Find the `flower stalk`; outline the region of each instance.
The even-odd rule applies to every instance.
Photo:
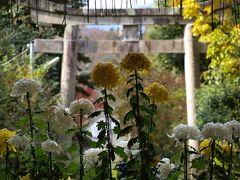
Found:
[[[80,178],[78,179],[83,180],[84,172],[83,157],[83,147],[82,143],[83,137],[82,128],[83,130],[82,126],[83,128],[83,114],[81,109],[80,111],[80,117],[79,132],[80,130],[79,134],[80,132],[79,136],[80,134],[79,141],[79,148],[80,164]]]
[[[53,153],[49,152],[49,174],[51,178],[52,176],[52,154]],[[50,124],[48,120],[47,124],[48,130],[48,135],[50,139],[51,137],[51,135]]]
[[[152,105],[151,112],[152,110],[151,118],[150,116],[149,129],[149,135],[152,131],[153,125],[153,118],[155,110],[155,102],[154,102],[150,105]]]
[[[215,139],[213,139],[211,145],[211,159],[210,174],[210,180],[214,179],[213,178],[213,174],[214,162],[214,158],[215,144]]]
[[[28,93],[27,91],[27,95],[28,111],[29,121],[31,136],[32,141],[34,141],[34,136],[33,131],[34,127],[33,129],[33,124],[31,110],[30,95],[29,91]],[[31,144],[31,151],[33,159],[34,166],[36,166],[36,160],[35,149],[32,143]]]
[[[111,162],[112,156],[111,143],[110,128],[109,114],[108,107],[107,93],[107,89],[105,87],[104,92],[104,112],[106,124],[107,141],[108,154],[109,168],[109,172],[110,180],[112,180],[112,167]]]
[[[184,140],[184,180],[187,180],[188,178],[188,156],[187,155],[188,153],[187,140]]]
[[[226,179],[230,180],[231,176],[232,163],[233,149],[233,143],[230,143],[230,154],[228,168],[228,178]]]
[[[5,163],[5,180],[9,179],[8,178],[9,172],[9,148],[7,145],[6,150]]]
[[[82,130],[83,124],[83,112],[84,111],[80,110],[80,114],[79,115],[80,119],[80,123],[78,124],[77,120],[76,122],[76,117],[73,118],[74,121],[77,125],[79,132],[78,142],[79,144],[79,161],[80,165],[79,174],[79,179],[82,180],[84,176],[84,172],[83,157],[83,144],[82,146],[83,136]]]
[[[139,137],[139,146],[140,150],[141,164],[141,174],[142,174],[141,176],[142,178],[147,175],[143,175],[145,174],[144,161],[144,156],[143,151],[142,151],[144,147],[142,139],[142,125],[140,124],[140,120],[141,116],[140,111],[139,98],[138,79],[139,79],[138,76],[137,70],[134,71],[135,78],[135,82],[136,96],[136,125]]]

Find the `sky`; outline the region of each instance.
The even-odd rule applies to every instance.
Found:
[[[107,2],[107,8],[110,9],[111,9],[113,4],[113,0],[94,0],[89,0],[90,4],[90,9],[94,9],[95,7],[95,1],[96,1],[96,8],[98,9],[102,7],[102,8],[106,8],[106,6],[105,2]],[[153,8],[154,2],[154,0],[132,0],[132,8]],[[116,29],[120,27],[117,25],[89,25],[86,27],[91,28],[97,28],[99,29],[108,31],[113,28],[113,29],[117,30]],[[122,5],[122,9],[130,8],[129,0],[115,0],[115,3],[116,9],[121,8],[121,4]],[[101,4],[102,1],[102,6]]]

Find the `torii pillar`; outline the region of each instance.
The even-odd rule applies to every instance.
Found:
[[[197,41],[197,38],[194,38],[192,34],[192,24],[188,24],[185,26],[184,37],[184,42],[185,58],[184,62],[185,72],[185,80],[186,94],[187,114],[187,119],[188,125],[192,126],[196,126],[196,95],[195,93],[196,89],[200,87],[200,72],[199,61],[200,57],[199,48]],[[198,145],[196,141],[191,141],[190,139],[189,144],[195,148],[198,149]]]
[[[62,62],[61,79],[61,83],[60,92],[61,96],[62,104],[65,108],[69,106],[71,102],[75,100],[75,96],[76,92],[75,93],[76,79],[76,72],[77,64],[76,66],[77,60],[77,43],[76,41],[78,36],[79,28],[77,25],[67,25],[65,29],[64,37],[63,54]]]

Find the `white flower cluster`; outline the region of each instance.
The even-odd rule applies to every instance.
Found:
[[[197,127],[189,126],[184,124],[180,124],[176,126],[173,130],[173,132],[171,136],[169,136],[176,139],[174,140],[181,141],[190,139],[194,140],[198,140],[201,139],[201,134],[198,128]]]
[[[71,128],[73,128],[74,122],[73,124],[73,120],[70,115],[65,112],[64,108],[60,105],[56,106],[52,106],[54,107],[54,116],[55,116],[53,124],[54,123],[55,125],[55,122],[57,127],[61,127],[61,129],[67,130]]]
[[[46,140],[45,142],[41,143],[42,149],[47,152],[56,153],[60,154],[63,150],[62,148],[57,142],[50,139]]]
[[[83,98],[81,98],[81,99],[73,101],[70,105],[69,107],[69,111],[74,115],[79,115],[80,113],[81,110],[83,114],[90,114],[94,111],[94,107],[92,103],[92,102],[87,99]]]
[[[160,173],[157,177],[158,179],[163,180],[167,179],[171,172],[174,168],[175,167],[174,164],[170,163],[170,160],[167,158],[163,158],[159,164],[157,166],[158,170]]]
[[[128,143],[128,141],[119,141],[116,145],[116,146],[120,146],[120,147],[124,148],[124,151],[128,156],[135,155],[139,154],[140,150],[139,149],[139,143],[132,144],[134,145],[130,148],[132,149],[129,149],[127,145]]]
[[[24,149],[29,145],[30,141],[28,137],[24,135],[25,136],[16,135],[14,136],[13,136],[8,139],[8,143],[13,146],[16,146],[18,148]]]
[[[235,139],[240,138],[240,123],[238,122],[239,121],[234,120],[230,121],[224,124],[224,126],[228,129],[229,137],[229,141],[232,142],[234,138]]]
[[[201,132],[203,137],[207,139],[210,138],[210,139],[214,139],[229,140],[230,136],[229,137],[229,132],[228,128],[227,128],[221,123],[215,123],[212,122],[205,124],[204,127],[203,127]]]
[[[42,86],[36,81],[37,80],[24,78],[16,82],[12,89],[12,91],[10,95],[14,97],[20,96],[22,95],[26,95],[27,92],[31,94],[42,92],[44,90],[40,87]]]
[[[90,170],[89,169],[94,167],[98,165],[101,165],[101,161],[99,161],[99,156],[97,155],[103,151],[103,149],[97,148],[92,148],[90,149],[85,151],[84,154],[83,159],[84,167],[86,170]]]

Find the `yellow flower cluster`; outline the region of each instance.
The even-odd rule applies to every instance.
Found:
[[[122,59],[121,66],[122,68],[130,72],[137,70],[140,71],[146,70],[149,71],[150,69],[150,64],[151,64],[149,60],[143,53],[139,52],[135,53],[136,52],[130,52]]]
[[[12,151],[10,150],[16,151],[15,147],[8,144],[8,142],[7,142],[9,138],[16,135],[16,132],[14,131],[10,131],[6,129],[1,129],[0,132],[0,156],[4,155],[6,153],[7,149],[7,147],[8,147],[10,151]]]
[[[168,92],[166,88],[162,85],[158,83],[153,83],[151,84],[145,88],[145,92],[149,97],[151,102],[154,103],[159,103],[164,102],[168,100]]]
[[[109,90],[110,90],[115,87],[119,83],[120,79],[120,73],[119,68],[113,65],[113,63],[109,62],[111,63],[100,63],[95,66],[92,72],[92,79],[94,83],[98,86],[103,87]]]
[[[29,173],[28,175],[24,176],[21,177],[20,180],[31,180]]]
[[[186,0],[184,1],[183,2],[184,9],[183,12],[183,17],[186,19],[191,19],[191,18],[199,16],[200,12],[199,13],[200,5],[194,0]]]
[[[211,141],[209,139],[205,139],[200,143],[199,147],[201,154],[206,156],[207,157],[211,157]],[[215,142],[215,148],[218,152],[223,153],[229,154],[230,152],[230,146],[226,143]],[[235,148],[233,148],[233,151],[235,151]]]

